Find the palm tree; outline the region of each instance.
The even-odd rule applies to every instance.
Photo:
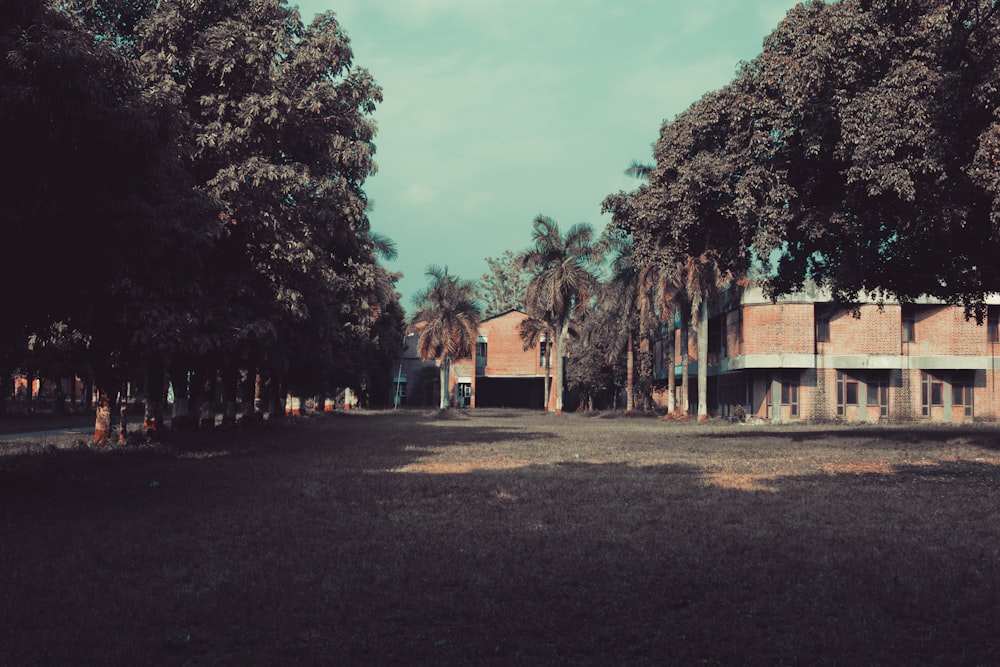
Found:
[[[413,298],[417,311],[413,319],[414,325],[421,327],[416,349],[422,360],[440,359],[439,375],[441,384],[440,395],[440,407],[443,411],[449,407],[448,373],[451,360],[471,355],[476,343],[480,311],[475,301],[475,283],[449,275],[448,270],[432,265],[425,273],[431,280],[430,285],[416,293]]]
[[[690,312],[691,320],[696,322],[698,369],[698,401],[697,416],[699,420],[707,420],[708,344],[708,302],[710,298],[732,282],[732,275],[721,273],[715,259],[704,253],[697,257],[688,257],[684,263],[684,288],[691,308]]]
[[[554,334],[555,360],[555,413],[560,414],[563,408],[563,391],[564,377],[563,358],[571,321],[588,308],[590,297],[596,291],[597,280],[591,269],[601,255],[593,240],[593,228],[585,223],[574,225],[562,236],[557,222],[541,214],[534,221],[533,237],[534,245],[522,253],[522,266],[532,274],[525,297],[528,314],[546,324]]]
[[[608,341],[609,362],[622,354],[626,354],[626,413],[635,410],[635,362],[637,342],[640,350],[648,350],[650,334],[654,326],[655,316],[655,276],[657,268],[653,263],[641,264],[636,257],[631,236],[621,230],[613,231],[604,232],[600,243],[602,250],[613,254],[610,266],[611,276],[601,287],[600,303],[607,316],[601,318],[601,326],[590,330],[592,335],[600,335]]]
[[[667,375],[668,413],[673,413],[675,409],[675,399],[676,377],[674,372],[676,351],[676,334],[674,328],[674,316],[678,307],[683,305],[683,266],[661,255],[650,260],[642,269],[640,276],[640,294],[644,296],[639,302],[641,308],[648,309],[641,317],[646,326],[651,328],[655,322],[669,321],[670,339],[665,342]],[[681,354],[682,366],[687,367],[687,352],[685,347]],[[687,376],[684,372],[682,385],[686,396],[687,390]],[[682,401],[686,409],[686,397]],[[681,332],[686,335],[686,329]]]
[[[554,338],[554,334],[550,326],[544,320],[529,316],[520,322],[517,329],[525,350],[532,348],[540,342],[551,348],[551,342]],[[544,368],[545,372],[543,397],[545,409],[548,410],[551,387],[551,350],[546,348],[544,356]]]

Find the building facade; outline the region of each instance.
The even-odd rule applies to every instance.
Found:
[[[983,323],[966,317],[964,308],[926,299],[913,304],[860,302],[845,306],[835,305],[827,294],[813,288],[772,301],[752,286],[721,295],[713,305],[709,323],[709,404],[711,414],[727,417],[744,411],[747,415],[778,422],[807,419],[870,422],[885,420],[919,420],[959,422],[1000,417],[997,358],[1000,347],[998,305],[990,305]],[[670,369],[666,349],[672,342],[678,351],[681,344],[674,326],[663,326],[654,357],[655,375],[662,381],[671,370],[680,377],[679,364]],[[688,341],[692,387],[697,373],[696,351],[692,341]]]
[[[451,405],[469,407],[503,407],[541,409],[544,404],[545,374],[545,354],[551,354],[544,336],[532,346],[525,348],[518,331],[519,324],[528,317],[524,312],[512,310],[484,320],[479,324],[475,355],[452,361],[448,373],[448,380]],[[422,361],[417,354],[418,331],[407,332],[393,387],[393,405],[438,405],[439,387],[439,361]]]

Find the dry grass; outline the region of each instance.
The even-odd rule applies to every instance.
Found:
[[[0,664],[272,664],[284,662],[336,664],[909,664],[1000,665],[1000,432],[999,428],[783,426],[766,428],[478,410],[441,416],[410,412],[348,415],[306,420],[282,428],[231,432],[214,441],[100,454],[77,450],[0,459]]]

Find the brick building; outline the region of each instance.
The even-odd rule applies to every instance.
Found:
[[[543,405],[545,375],[544,356],[549,346],[545,338],[526,350],[517,331],[519,323],[528,317],[524,312],[512,310],[484,320],[479,324],[475,356],[453,361],[449,370],[449,387],[452,405],[474,407],[511,407],[541,409]],[[418,332],[407,332],[401,359],[397,361],[392,404],[405,405],[437,405],[439,374],[437,361],[421,361],[416,353]]]
[[[1000,400],[997,383],[1000,378],[996,355],[1000,348],[1000,305],[989,304],[986,320],[981,324],[965,318],[964,308],[925,298],[913,304],[858,302],[846,308],[833,305],[828,294],[809,286],[804,291],[771,302],[755,286],[723,294],[711,305],[709,327],[709,407],[711,414],[729,416],[741,405],[747,414],[768,420],[829,419],[870,422],[888,419],[956,422],[1000,417]],[[664,367],[666,345],[680,345],[675,326],[664,326],[654,348],[654,377],[663,380],[671,369]],[[696,401],[697,360],[693,334],[689,345],[691,389],[689,400]],[[672,370],[679,378],[681,369],[677,364]]]

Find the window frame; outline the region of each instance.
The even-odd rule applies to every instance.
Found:
[[[846,409],[850,406],[859,407],[859,383],[858,379],[847,375],[843,370],[837,370],[836,383],[837,416],[846,416]],[[854,396],[853,403],[849,398],[849,393],[853,392]]]
[[[876,405],[879,407],[880,417],[888,417],[888,383],[883,380],[873,380],[866,383],[866,405],[870,407]],[[872,400],[873,389],[876,397]]]
[[[908,305],[901,306],[901,341],[904,343],[916,342],[916,316],[914,308]]]
[[[799,417],[799,384],[798,380],[781,380],[781,406],[790,406],[790,413],[791,417]]]

